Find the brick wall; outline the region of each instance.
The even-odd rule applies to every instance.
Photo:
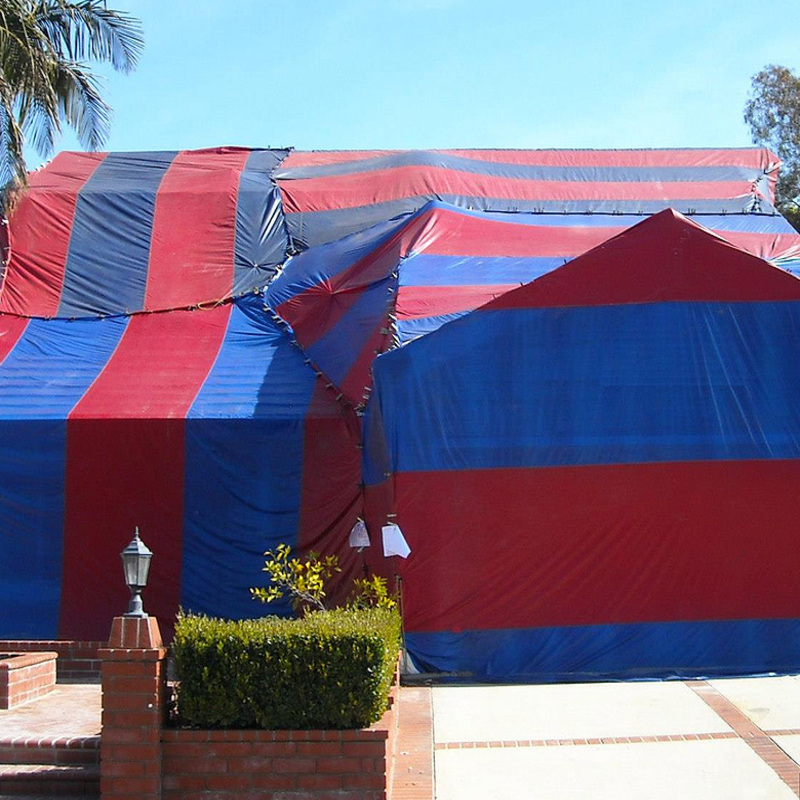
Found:
[[[390,800],[393,758],[399,715],[396,686],[389,710],[379,722],[363,730],[281,731],[249,730],[187,730],[165,728],[165,653],[155,620],[115,619],[108,648],[102,650],[103,722],[101,745],[101,788],[103,800],[209,800],[277,800],[289,797],[305,800]]]
[[[100,677],[100,661],[98,655],[98,650],[107,646],[105,642],[89,642],[62,640],[0,640],[0,652],[35,652],[50,651],[58,653],[57,667],[57,680],[78,680],[97,681]]]
[[[162,734],[162,799],[167,800],[198,800],[212,796],[217,800],[251,799],[275,800],[286,797],[311,798],[315,800],[385,800],[391,796],[387,789],[390,783],[398,704],[393,702],[391,710],[377,723],[364,730],[313,730],[291,731],[241,730],[165,730]]]
[[[4,659],[0,653],[0,709],[11,709],[24,704],[51,691],[54,687],[56,679],[56,652],[42,652],[33,654],[22,654]]]

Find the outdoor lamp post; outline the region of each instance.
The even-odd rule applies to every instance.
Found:
[[[131,598],[128,610],[124,617],[147,617],[148,615],[144,612],[141,594],[147,583],[149,569],[152,552],[142,541],[139,536],[138,526],[136,527],[134,537],[121,554],[126,583],[131,592]]]

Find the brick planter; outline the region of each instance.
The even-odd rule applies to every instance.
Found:
[[[163,730],[162,735],[162,795],[163,800],[196,799],[213,797],[217,800],[299,798],[311,800],[386,800],[391,797],[392,766],[398,704],[394,702],[382,719],[368,728],[357,730]]]
[[[10,709],[15,708],[50,692],[55,687],[57,653],[53,652],[19,653],[0,653],[0,709]]]
[[[380,721],[366,729],[281,731],[257,730],[194,730],[165,728],[165,654],[155,618],[144,620],[116,618],[107,649],[102,650],[103,726],[101,741],[101,791],[103,800],[250,800],[390,800],[394,754],[399,713],[396,684],[391,705]]]

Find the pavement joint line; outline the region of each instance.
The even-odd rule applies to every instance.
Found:
[[[585,746],[674,742],[733,739],[740,738],[734,731],[725,732],[674,734],[667,734],[636,736],[603,737],[599,739],[576,738],[572,739],[540,739],[484,742],[476,741],[444,742],[435,744],[435,750],[490,748],[562,747],[567,746]]]
[[[777,735],[786,735],[786,731],[764,731],[723,694],[708,682],[703,680],[690,680],[683,683],[701,699],[727,724],[731,727],[737,736],[743,740],[758,757],[774,771],[796,796],[800,797],[800,767],[771,737]]]

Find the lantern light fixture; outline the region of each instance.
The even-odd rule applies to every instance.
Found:
[[[153,553],[144,543],[139,536],[138,525],[134,533],[134,537],[121,554],[126,583],[131,592],[130,602],[126,617],[138,617],[143,618],[149,616],[144,612],[141,594],[147,584],[150,563]]]

